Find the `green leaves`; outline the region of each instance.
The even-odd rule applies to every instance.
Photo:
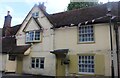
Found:
[[[80,8],[84,8],[94,6],[100,4],[97,2],[70,2],[72,3],[68,4],[67,10],[71,10]]]

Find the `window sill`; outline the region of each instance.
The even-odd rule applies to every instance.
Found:
[[[78,42],[78,44],[94,44],[96,42],[94,41],[91,41],[87,42]]]
[[[36,40],[34,41],[26,41],[26,43],[41,43],[41,40]]]
[[[44,70],[44,68],[32,68],[30,69],[40,70]]]
[[[95,73],[90,73],[84,72],[80,72],[77,74],[88,75],[95,75]]]

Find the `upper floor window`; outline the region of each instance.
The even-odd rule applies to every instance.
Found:
[[[35,30],[37,31],[30,31],[26,32],[26,42],[37,42],[41,41],[41,34],[39,30]]]
[[[88,55],[84,56],[79,56],[79,65],[78,63],[79,67],[79,72],[82,73],[87,73],[85,74],[90,73],[91,73],[91,74],[95,72],[94,65],[94,56],[91,56]]]
[[[33,57],[31,60],[31,67],[33,68],[37,68],[44,69],[44,57],[39,57],[41,58],[37,57]]]
[[[84,26],[80,26],[79,29],[79,42],[94,42],[94,29],[92,25],[82,25]]]
[[[35,12],[31,15],[35,18],[37,18],[39,16],[39,12]]]

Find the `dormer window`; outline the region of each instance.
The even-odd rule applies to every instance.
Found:
[[[32,17],[36,18],[39,17],[39,12],[34,12],[32,15]]]
[[[26,42],[40,42],[41,40],[41,34],[39,30],[33,30],[35,31],[30,31],[26,32]]]

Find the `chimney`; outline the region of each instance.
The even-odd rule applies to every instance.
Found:
[[[11,29],[10,31],[11,24],[11,20],[12,18],[10,14],[10,11],[8,11],[7,14],[7,16],[5,16],[4,24],[3,29],[4,27],[5,36],[10,36],[11,34]]]
[[[40,3],[39,2],[39,7],[44,11],[46,11],[46,5],[45,7],[44,2]]]
[[[11,27],[11,20],[12,18],[10,14],[10,11],[8,11],[7,14],[7,16],[5,16],[4,25],[4,27]]]

